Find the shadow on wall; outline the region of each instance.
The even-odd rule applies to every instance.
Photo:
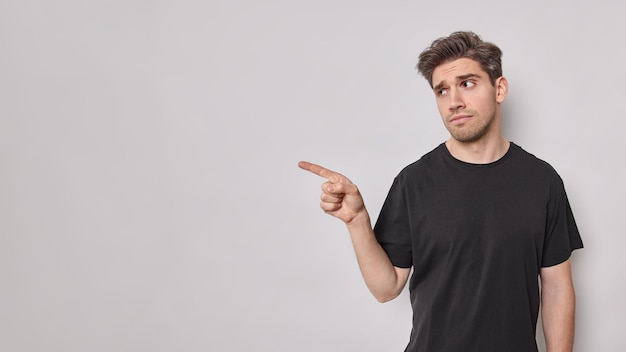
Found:
[[[528,129],[524,127],[524,119],[522,110],[522,98],[518,95],[513,94],[509,91],[505,101],[501,105],[502,132],[505,138],[518,144],[520,144],[519,140],[524,139],[520,137],[524,134],[521,132]]]

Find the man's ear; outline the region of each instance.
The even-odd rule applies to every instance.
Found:
[[[505,99],[508,92],[508,82],[504,76],[502,76],[497,79],[495,83],[496,93],[496,100],[498,103],[502,103]]]

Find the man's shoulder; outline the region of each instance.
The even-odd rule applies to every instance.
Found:
[[[538,157],[534,154],[526,150],[515,143],[511,142],[511,146],[515,161],[526,167],[531,167],[535,170],[550,173],[556,173],[556,170],[546,161]]]
[[[445,156],[444,144],[442,143],[430,151],[423,155],[418,159],[403,168],[397,176],[410,176],[418,174],[431,167],[440,163]]]

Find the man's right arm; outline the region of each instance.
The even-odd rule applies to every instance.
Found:
[[[366,284],[370,291],[379,302],[385,302],[393,299],[400,294],[408,279],[410,268],[400,268],[393,266],[388,256],[378,242],[373,231],[370,218],[358,188],[349,179],[342,175],[317,165],[306,162],[300,162],[299,167],[329,180],[323,184],[320,206],[326,213],[342,220],[346,225],[350,234],[359,267]]]
[[[367,286],[376,299],[381,303],[389,301],[397,297],[402,291],[409,277],[410,268],[401,268],[393,266],[387,254],[376,239],[366,210],[362,220],[355,218],[352,222],[347,225],[360,269]]]

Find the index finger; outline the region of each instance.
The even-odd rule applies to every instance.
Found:
[[[319,165],[305,161],[299,161],[298,166],[302,169],[311,172],[317,175],[325,178],[328,179],[332,176],[337,174],[337,173],[331,170],[325,168]]]

